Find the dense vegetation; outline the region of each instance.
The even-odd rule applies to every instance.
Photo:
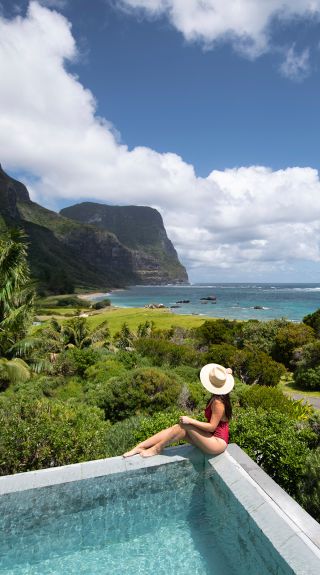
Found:
[[[111,332],[107,323],[108,311],[97,310],[99,321],[77,315],[70,318],[50,319],[38,326],[30,326],[34,315],[34,295],[26,262],[26,244],[21,234],[12,234],[2,238],[0,264],[0,474],[7,474],[120,454],[132,445],[165,427],[176,423],[180,414],[190,413],[197,418],[202,418],[208,395],[199,383],[199,368],[204,364],[213,361],[233,367],[237,385],[231,395],[235,412],[231,424],[231,440],[241,447],[316,518],[320,520],[319,480],[320,472],[320,417],[309,406],[290,399],[282,392],[279,382],[291,372],[300,388],[320,391],[320,336],[317,312],[298,325],[285,320],[236,322],[225,320],[208,320],[193,328],[179,327],[161,329],[148,319],[133,329],[125,322]],[[82,311],[76,299],[64,298],[53,302],[57,308],[73,309],[78,314]]]

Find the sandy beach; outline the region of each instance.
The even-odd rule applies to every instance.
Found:
[[[79,299],[88,300],[90,301],[92,298],[101,297],[106,297],[106,298],[111,295],[111,292],[92,292],[94,293],[84,294],[79,294],[78,297]]]

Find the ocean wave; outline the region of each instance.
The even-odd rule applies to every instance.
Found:
[[[314,288],[309,287],[301,288],[296,287],[294,288],[289,288],[293,291],[308,292],[318,292],[320,291],[320,287],[312,287]]]

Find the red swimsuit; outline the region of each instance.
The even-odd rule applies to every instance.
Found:
[[[223,439],[228,445],[229,435],[229,426],[228,421],[221,421],[221,419],[213,434],[214,438],[215,437]],[[205,412],[205,416],[206,418],[209,423],[212,415],[212,408],[211,403],[206,407]]]

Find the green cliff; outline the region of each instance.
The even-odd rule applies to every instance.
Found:
[[[132,234],[133,249],[118,237],[113,228],[107,229],[103,226],[91,223],[80,222],[49,210],[31,201],[26,186],[6,174],[0,166],[0,232],[7,227],[23,227],[29,238],[29,257],[32,275],[38,282],[40,290],[58,293],[69,292],[76,288],[87,290],[96,289],[102,290],[140,283],[175,283],[188,280],[186,272],[179,262],[174,249],[167,238],[163,227],[165,238],[171,246],[173,257],[169,257],[170,247],[162,253],[158,242],[159,255],[158,259],[146,249],[138,248],[143,240],[140,234],[135,243]],[[146,239],[146,245],[152,244],[153,240]],[[134,208],[139,211],[151,208]],[[157,214],[162,225],[161,216],[152,209]],[[137,230],[140,225],[137,220]]]
[[[167,236],[161,216],[157,210],[144,206],[113,206],[89,202],[84,202],[61,210],[60,214],[83,224],[90,224],[102,230],[108,230],[116,235],[120,242],[132,252],[134,273],[139,277],[138,283],[145,284],[155,284],[184,283],[188,282],[188,277],[185,269],[180,263],[175,249]]]

